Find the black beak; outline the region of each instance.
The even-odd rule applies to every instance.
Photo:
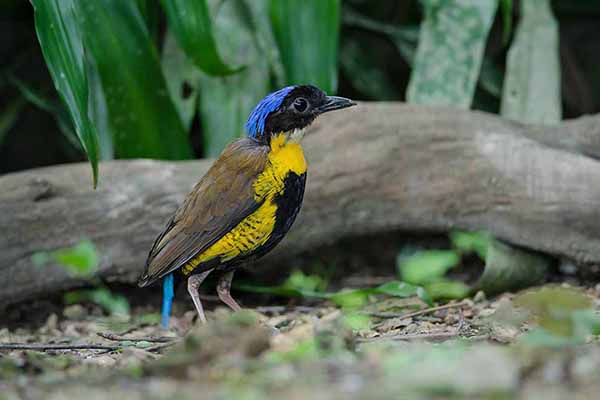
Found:
[[[349,99],[341,97],[335,96],[327,96],[327,102],[322,106],[318,108],[320,114],[327,112],[347,108],[356,105],[356,103]]]

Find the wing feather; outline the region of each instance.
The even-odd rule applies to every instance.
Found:
[[[182,205],[171,219],[162,233],[157,237],[148,257],[145,271],[137,284],[145,286],[182,267],[192,259],[210,247],[260,206],[260,201],[255,201],[253,184],[258,175],[264,170],[267,159],[268,147],[260,145],[251,139],[243,138],[229,145],[187,197]]]

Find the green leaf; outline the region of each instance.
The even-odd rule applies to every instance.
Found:
[[[523,122],[543,124],[554,124],[559,122],[562,117],[560,83],[559,36],[557,23],[553,15],[548,0],[521,1],[521,19],[517,27],[515,37],[507,55],[507,62],[501,107],[501,114],[506,117]]]
[[[297,271],[293,271],[284,284],[284,286],[302,291],[308,291],[315,292],[324,291],[327,285],[327,283],[320,276],[316,275],[306,275],[300,271],[296,270]]]
[[[37,266],[42,266],[50,262],[54,262],[60,265],[72,276],[86,277],[90,277],[97,271],[99,263],[99,258],[94,244],[88,240],[84,240],[74,246],[69,248],[61,249],[50,252],[37,252],[32,255],[32,262]]]
[[[497,0],[423,0],[425,18],[421,25],[420,38],[407,92],[407,100],[412,103],[451,106],[468,109],[472,102],[476,84],[480,71],[486,39],[492,24],[497,6]]]
[[[243,2],[237,1],[229,1],[222,4],[215,18],[217,35],[220,39],[220,44],[224,54],[239,63],[246,63],[248,67],[236,74],[224,77],[211,77],[205,74],[201,74],[200,81],[200,95],[199,100],[200,120],[203,128],[204,152],[206,156],[217,157],[226,145],[244,134],[244,125],[252,109],[269,91],[270,83],[270,72],[268,58],[260,50],[248,17],[249,11]]]
[[[506,44],[509,42],[512,31],[512,24],[513,4],[513,0],[500,0],[500,5],[502,13],[503,25],[503,43]]]
[[[417,294],[418,287],[405,282],[397,281],[391,281],[383,284],[376,288],[376,292],[402,298],[414,296]]]
[[[200,77],[201,73],[191,62],[180,48],[171,32],[167,31],[164,40],[161,62],[169,93],[185,129],[189,131],[196,111]]]
[[[476,283],[475,288],[480,289],[489,294],[495,294],[505,291],[522,289],[542,282],[550,263],[548,258],[540,254],[513,247],[496,240],[492,239],[487,249],[486,266],[484,271],[478,282]]]
[[[367,315],[356,313],[348,313],[343,316],[343,322],[345,326],[349,329],[357,331],[360,330],[365,330],[369,328],[371,320]]]
[[[419,299],[420,299],[427,304],[427,305],[431,307],[434,305],[433,300],[433,299],[426,290],[422,287],[418,287],[417,291],[417,295]]]
[[[100,160],[109,160],[114,159],[115,155],[112,129],[110,124],[110,120],[107,107],[107,103],[99,73],[93,59],[89,56],[87,59],[87,72],[90,91],[89,102],[89,115],[95,126],[98,134],[99,154]]]
[[[368,297],[372,292],[369,290],[358,289],[354,290],[345,290],[332,294],[329,298],[337,305],[343,308],[349,309],[353,309],[358,308],[362,306],[367,303]]]
[[[446,300],[451,299],[461,299],[466,297],[472,292],[469,286],[461,282],[457,281],[444,280],[444,281],[430,283],[425,286],[425,290],[433,300],[444,299]]]
[[[76,3],[77,16],[83,33],[86,50],[92,56],[101,80],[108,111],[116,156],[122,158],[132,158],[141,157],[167,159],[186,159],[192,156],[191,146],[167,90],[160,66],[158,54],[150,38],[144,22],[134,2],[117,0],[96,0]]]
[[[285,73],[280,54],[277,46],[269,17],[269,0],[245,0],[244,3],[249,10],[249,21],[256,38],[256,43],[259,50],[262,55],[268,62],[274,75],[276,86],[281,87],[285,85]]]
[[[271,20],[275,36],[282,59],[288,84],[312,84],[331,94],[337,90],[338,78],[337,66],[340,19],[340,0],[307,0],[303,1],[289,0],[271,0],[270,5]]]
[[[92,166],[93,182],[95,188],[98,177],[98,140],[96,131],[88,116],[88,85],[86,72],[84,48],[78,24],[78,16],[75,9],[77,4],[72,0],[32,0],[34,12],[36,32],[49,71],[55,86],[61,98],[67,106],[78,137]]]
[[[212,76],[225,76],[239,71],[241,67],[230,67],[222,60],[219,54],[213,32],[213,28],[210,16],[210,11],[206,0],[161,0],[162,5],[166,13],[170,28],[174,34],[180,46],[192,62],[205,73]]]
[[[482,232],[472,232],[452,231],[449,235],[451,241],[454,247],[462,253],[468,254],[474,252],[483,260],[486,261],[488,246],[491,239],[488,233]]]
[[[443,278],[447,271],[455,266],[459,263],[460,259],[459,255],[455,251],[447,250],[429,250],[419,252],[407,258],[398,260],[398,266],[402,279],[407,282],[416,285],[422,285],[438,281]]]
[[[561,119],[560,68],[558,49],[558,28],[547,0],[521,1],[521,16],[515,37],[508,53],[501,106],[501,114],[505,117],[528,123],[547,124],[558,123]],[[541,255],[514,248],[496,241],[491,241],[486,262],[486,268],[477,286],[490,293],[497,293],[501,291],[522,288],[540,282],[544,277],[549,265],[549,259]]]
[[[65,294],[64,299],[65,303],[70,304],[74,304],[84,302],[91,302],[100,306],[112,315],[126,316],[130,316],[130,306],[128,300],[122,295],[112,293],[111,291],[105,288],[97,288],[99,289],[73,291]]]

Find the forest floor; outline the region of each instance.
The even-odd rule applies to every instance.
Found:
[[[157,315],[150,312],[150,306],[134,306],[128,318],[107,316],[98,306],[87,304],[60,306],[45,316],[43,324],[9,324],[0,331],[0,399],[187,399],[210,398],[261,399],[265,398],[332,399],[392,398],[399,399],[448,398],[465,399],[597,399],[600,392],[600,345],[597,335],[559,343],[533,337],[535,323],[515,306],[515,294],[504,294],[489,300],[479,294],[473,298],[431,306],[416,298],[398,298],[381,295],[372,296],[368,304],[350,312],[323,301],[298,302],[294,305],[257,307],[234,314],[221,308],[208,312],[209,324],[197,324],[190,304],[180,303],[169,330],[161,330]],[[579,288],[578,292],[589,299],[594,314],[600,309],[600,286]],[[14,318],[29,312],[22,308],[9,314]],[[15,343],[28,344],[31,348],[9,349]],[[93,349],[76,346],[100,346]]]

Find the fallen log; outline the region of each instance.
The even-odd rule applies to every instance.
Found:
[[[571,259],[581,264],[600,263],[600,162],[593,157],[600,157],[600,116],[581,118],[553,128],[521,125],[489,114],[393,103],[363,103],[357,108],[326,116],[316,123],[306,138],[305,150],[309,165],[309,175],[304,207],[290,234],[264,263],[277,263],[307,250],[358,234],[395,231],[442,232],[453,228],[490,231],[497,237],[518,245]],[[153,239],[180,201],[207,169],[212,161],[166,162],[147,160],[105,162],[100,166],[100,188],[92,191],[89,166],[84,163],[54,166],[0,176],[0,304],[10,304],[82,285],[85,280],[68,276],[60,266],[35,267],[30,261],[34,252],[64,248],[86,238],[94,242],[101,256],[99,275],[109,281],[134,282],[140,272]]]

